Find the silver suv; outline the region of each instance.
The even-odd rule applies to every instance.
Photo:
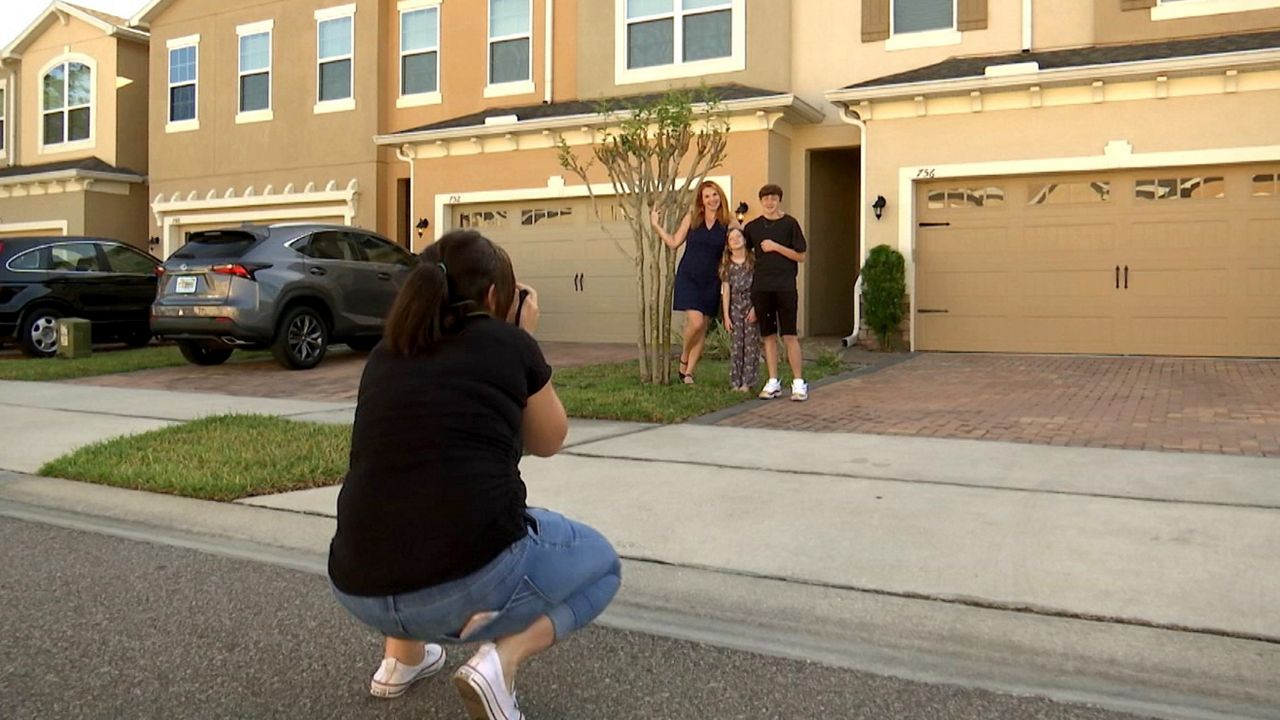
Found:
[[[176,341],[187,361],[200,365],[223,364],[235,349],[270,349],[277,361],[288,369],[311,369],[321,362],[330,343],[344,343],[357,350],[369,350],[379,341],[386,316],[406,276],[417,261],[416,256],[375,233],[345,226],[309,224],[242,227],[189,233],[186,244],[165,261],[150,321],[154,335]]]

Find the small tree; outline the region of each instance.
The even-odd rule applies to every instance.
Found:
[[[649,102],[638,103],[621,109],[601,108],[601,112],[616,122],[582,160],[560,139],[559,164],[586,184],[599,218],[598,200],[591,191],[590,173],[598,164],[606,173],[632,232],[637,279],[638,349],[642,382],[668,384],[672,376],[671,325],[676,250],[669,249],[650,225],[650,209],[659,209],[669,233],[679,226],[692,198],[691,191],[703,182],[710,171],[721,166],[726,156],[728,122],[718,114],[720,107],[708,91],[675,90]]]
[[[885,350],[893,350],[900,332],[905,294],[905,260],[902,254],[887,245],[882,244],[872,249],[861,272],[863,287],[862,295],[868,323]]]

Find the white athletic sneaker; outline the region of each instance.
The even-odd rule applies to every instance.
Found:
[[[793,401],[804,401],[808,399],[808,384],[802,379],[797,378],[792,381],[790,399]]]
[[[758,397],[761,399],[772,399],[780,397],[782,393],[780,381],[776,378],[770,378],[760,392]]]
[[[446,658],[445,651],[439,644],[426,643],[423,662],[415,666],[408,665],[391,658],[384,658],[372,679],[369,692],[375,697],[394,698],[404,694],[411,684],[434,674],[444,667]]]
[[[507,691],[504,677],[496,646],[492,643],[485,643],[469,660],[454,673],[453,681],[470,720],[527,720],[519,709],[514,694]]]

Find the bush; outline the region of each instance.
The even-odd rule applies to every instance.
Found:
[[[863,300],[867,323],[875,333],[884,350],[893,350],[896,346],[902,320],[905,295],[905,260],[902,254],[887,245],[879,245],[872,249],[861,272],[863,284]]]

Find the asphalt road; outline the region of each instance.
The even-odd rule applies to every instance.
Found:
[[[376,700],[367,695],[367,681],[379,658],[379,639],[349,618],[333,600],[323,579],[293,570],[0,517],[0,716],[12,720],[86,718],[464,718],[445,675],[422,682],[399,700]],[[659,637],[595,627],[586,630],[528,664],[519,677],[522,708],[532,720],[711,718],[762,718],[1102,720],[1135,716],[960,687],[924,684]],[[451,650],[450,672],[467,657],[469,646]]]

